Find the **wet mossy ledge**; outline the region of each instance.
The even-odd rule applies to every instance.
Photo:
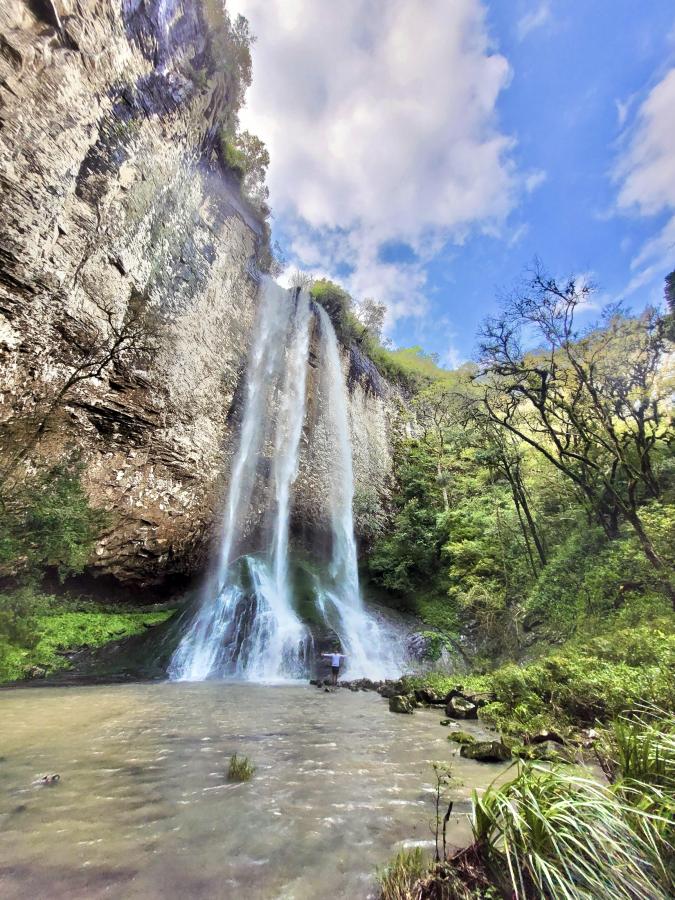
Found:
[[[24,620],[23,627],[28,633],[22,638],[18,635],[6,635],[0,646],[0,684],[23,682],[40,682],[44,679],[57,678],[66,680],[73,670],[82,666],[85,659],[98,649],[131,638],[146,635],[148,631],[170,619],[175,611],[172,606],[154,605],[143,607],[107,603],[82,596],[58,596],[30,588],[24,588],[0,595],[0,604],[3,609],[20,609]]]

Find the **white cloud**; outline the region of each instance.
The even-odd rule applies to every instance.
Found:
[[[627,119],[630,103],[629,101],[624,102],[615,98],[615,103],[617,114],[617,118],[619,127],[622,128],[624,125]]]
[[[495,104],[512,76],[507,60],[491,46],[481,0],[424,0],[343,0],[339,3],[318,3],[313,0],[241,0],[228,4],[230,11],[246,14],[258,39],[254,47],[254,78],[242,116],[243,126],[261,135],[271,154],[269,177],[271,203],[285,234],[291,234],[291,263],[334,273],[352,273],[342,278],[357,296],[374,295],[389,304],[391,323],[404,314],[418,314],[425,309],[425,266],[447,241],[461,242],[476,231],[498,234],[524,186],[509,155],[515,142],[498,129]],[[383,262],[382,245],[405,242],[413,251],[410,262]]]
[[[675,67],[672,67],[651,90],[638,109],[635,119],[624,136],[625,147],[615,171],[615,177],[619,183],[617,203],[620,210],[644,216],[667,215],[668,219],[660,231],[644,244],[631,263],[633,274],[626,292],[630,293],[658,277],[664,277],[675,265],[675,142],[673,130],[673,111],[675,107]]]
[[[527,174],[524,178],[524,187],[527,193],[531,193],[534,191],[546,181],[547,177],[547,173],[542,170],[536,170]]]
[[[550,22],[551,18],[551,10],[549,0],[543,0],[537,6],[521,17],[517,24],[517,33],[519,40],[523,40],[532,32]]]

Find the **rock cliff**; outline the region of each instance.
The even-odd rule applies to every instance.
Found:
[[[192,574],[205,563],[234,441],[245,364],[256,307],[256,273],[268,254],[265,221],[242,197],[239,182],[223,163],[217,140],[224,121],[236,114],[235,51],[229,25],[216,0],[95,0],[5,0],[0,11],[0,433],[5,461],[21,455],[21,472],[40,462],[78,457],[91,503],[111,510],[111,524],[97,546],[91,569],[129,583],[154,584],[174,574]],[[397,414],[392,390],[371,372],[367,362],[348,355],[356,484],[380,503],[387,496],[391,462],[389,436]],[[318,523],[321,517],[320,493],[315,484],[320,467],[320,439],[308,423],[296,518]],[[35,426],[49,421],[37,441]]]

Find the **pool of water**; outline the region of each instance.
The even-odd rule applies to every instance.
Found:
[[[308,686],[272,686],[210,682],[23,689],[0,692],[0,896],[4,898],[145,898],[287,898],[364,898],[375,895],[374,873],[402,843],[429,843],[433,806],[433,761],[453,761],[455,812],[448,834],[453,844],[467,843],[470,832],[467,819],[471,789],[484,787],[505,768],[461,759],[447,740],[448,729],[439,725],[440,710],[417,710],[414,716],[394,715],[376,693],[324,692]],[[249,755],[257,769],[251,782],[233,785],[226,780],[229,758],[235,752]],[[52,787],[34,782],[46,773],[58,773],[61,781]],[[480,725],[461,726],[480,735]]]

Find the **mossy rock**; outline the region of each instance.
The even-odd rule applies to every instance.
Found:
[[[455,695],[448,700],[446,708],[446,715],[451,718],[458,719],[477,719],[477,705],[465,698],[459,695]]]
[[[476,742],[472,744],[465,744],[461,746],[460,755],[465,758],[483,762],[501,762],[510,760],[512,756],[511,750],[505,745],[498,741],[487,741],[483,742]]]
[[[462,745],[472,745],[477,743],[476,737],[464,731],[457,731],[448,735],[448,741]]]
[[[412,714],[414,710],[414,702],[410,696],[402,695],[395,695],[389,698],[389,709],[391,712],[403,714]]]

